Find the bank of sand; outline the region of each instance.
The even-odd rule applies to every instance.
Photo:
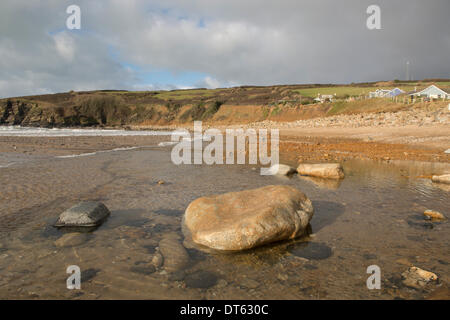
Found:
[[[411,125],[391,127],[377,127],[373,126],[353,128],[345,127],[293,127],[288,123],[274,123],[262,125],[257,123],[253,124],[226,126],[216,127],[223,130],[227,128],[280,128],[280,156],[291,163],[321,161],[342,161],[352,159],[396,160],[411,160],[450,163],[450,155],[444,152],[450,148],[450,124],[416,125]],[[64,155],[79,154],[96,151],[127,147],[136,147],[155,146],[160,142],[170,140],[170,136],[141,136],[85,137],[36,137],[0,136],[0,152],[14,153],[34,155]],[[175,127],[164,127],[164,129],[175,129]],[[162,129],[160,126],[152,129]],[[205,125],[203,129],[209,128]]]

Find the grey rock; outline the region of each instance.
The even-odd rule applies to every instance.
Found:
[[[106,206],[102,203],[98,202],[89,201],[87,202],[81,202],[76,205],[65,211],[60,215],[58,220],[55,224],[56,227],[92,227],[99,226],[110,214],[110,212]]]

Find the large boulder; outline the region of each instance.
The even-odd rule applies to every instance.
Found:
[[[86,202],[81,202],[67,210],[62,213],[59,218],[55,224],[56,227],[95,227],[101,224],[110,214],[110,212],[106,206],[100,202],[88,201]]]
[[[436,175],[432,176],[432,182],[439,183],[441,183],[450,184],[450,174],[447,174],[438,176]]]
[[[257,189],[199,198],[193,201],[186,210],[184,217],[185,230],[189,232],[193,242],[218,250],[244,250],[272,242],[295,238],[304,234],[313,214],[313,207],[311,201],[300,191],[290,186],[276,186],[272,185]]]
[[[327,163],[325,164],[300,164],[297,169],[298,174],[307,176],[311,176],[325,178],[330,178],[337,179],[344,178],[344,172],[342,166],[338,163]]]

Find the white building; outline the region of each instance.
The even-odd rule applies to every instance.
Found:
[[[336,94],[334,95],[324,95],[318,94],[318,98],[317,96],[314,100],[315,102],[319,102],[322,103],[327,102],[333,102],[334,99]]]
[[[450,94],[446,92],[434,85],[432,85],[427,88],[421,91],[410,94],[411,96],[424,97],[432,99],[450,99]]]

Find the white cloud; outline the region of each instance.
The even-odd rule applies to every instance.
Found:
[[[65,60],[69,62],[72,62],[74,58],[75,52],[75,44],[73,38],[66,32],[62,32],[53,36],[53,41],[54,39],[56,49],[60,56]]]

